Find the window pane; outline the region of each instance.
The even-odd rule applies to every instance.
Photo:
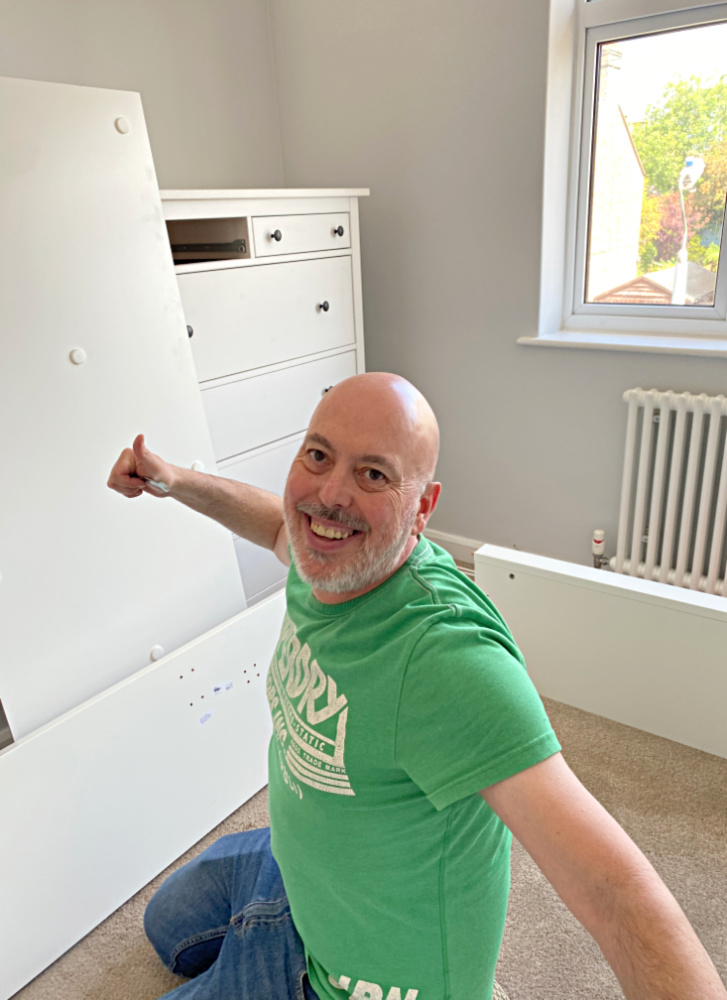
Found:
[[[593,168],[590,192],[586,290],[586,302],[706,306],[713,305],[724,218],[727,187],[727,26],[726,22],[599,44]]]

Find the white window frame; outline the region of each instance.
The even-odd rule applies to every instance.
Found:
[[[727,357],[727,248],[721,254],[713,307],[637,306],[584,302],[589,197],[597,44],[625,37],[727,20],[726,0],[551,0],[550,12],[544,170],[540,307],[538,337],[523,337],[517,342],[539,346],[578,347],[695,354]]]

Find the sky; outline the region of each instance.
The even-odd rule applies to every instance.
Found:
[[[642,120],[647,105],[658,101],[666,84],[679,75],[685,79],[693,75],[701,76],[704,83],[718,81],[720,77],[727,74],[727,22],[662,33],[616,42],[623,53],[621,65],[619,102],[627,118],[631,123]]]

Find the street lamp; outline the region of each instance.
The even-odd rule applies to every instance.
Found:
[[[701,176],[705,168],[705,161],[699,156],[688,156],[685,161],[685,165],[680,172],[678,180],[678,187],[683,227],[682,244],[677,256],[677,263],[675,268],[674,285],[671,304],[678,305],[686,305],[686,290],[688,269],[687,232],[687,223],[684,200],[684,191],[691,191]]]

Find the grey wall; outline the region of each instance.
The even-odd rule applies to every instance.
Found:
[[[727,362],[655,355],[526,348],[514,342],[537,328],[547,8],[544,0],[238,0],[0,0],[0,74],[141,91],[161,187],[370,186],[371,198],[361,203],[367,367],[399,371],[421,387],[438,411],[444,435],[440,474],[446,489],[432,525],[440,530],[588,563],[592,528],[605,527],[614,546],[626,411],[620,394],[634,385],[716,393],[727,388]]]
[[[372,197],[362,203],[362,245],[367,367],[404,373],[427,394],[441,419],[443,445],[440,474],[445,490],[432,528],[584,563],[590,562],[590,532],[597,526],[609,530],[608,552],[614,551],[626,410],[620,394],[631,387],[717,392],[727,388],[727,362],[644,354],[528,348],[514,342],[537,331],[548,4],[538,0],[271,0],[286,185],[369,185]]]
[[[141,92],[160,187],[275,187],[283,183],[279,128],[274,80],[268,6],[265,0],[0,0],[0,75]]]

